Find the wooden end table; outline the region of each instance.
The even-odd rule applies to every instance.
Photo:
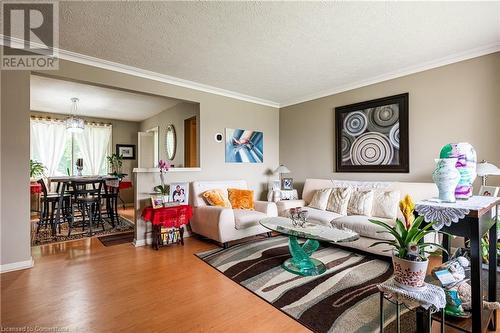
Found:
[[[161,227],[173,229],[175,234],[178,239],[175,243],[184,245],[184,226],[188,224],[190,219],[192,216],[192,207],[189,205],[178,205],[176,206],[163,207],[155,209],[149,207],[143,208],[142,217],[144,220],[152,223],[152,246],[155,250],[159,250],[159,247],[163,246]]]

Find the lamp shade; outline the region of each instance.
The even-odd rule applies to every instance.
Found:
[[[477,175],[481,176],[496,175],[500,175],[500,168],[490,163],[484,161],[477,164],[476,169]]]
[[[280,165],[277,169],[276,167],[275,173],[289,173],[291,172],[286,166],[282,165]]]

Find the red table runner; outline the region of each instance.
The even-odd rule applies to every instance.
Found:
[[[142,213],[142,218],[146,221],[150,221],[154,225],[160,225],[164,227],[180,227],[189,223],[189,221],[192,216],[192,207],[189,205],[180,205],[176,206],[165,207],[154,209],[151,207],[145,207]]]

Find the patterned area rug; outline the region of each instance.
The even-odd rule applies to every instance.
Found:
[[[282,262],[290,257],[287,237],[279,236],[273,238],[236,245],[224,250],[218,249],[197,254],[197,256],[233,280],[293,318],[314,332],[379,332],[379,294],[376,285],[392,276],[392,269],[389,262],[367,255],[362,255],[332,246],[322,247],[311,256],[326,264],[327,270],[323,275],[308,277],[299,276],[288,272],[281,268]],[[387,332],[394,331],[395,307],[386,302],[384,306]],[[413,320],[409,317],[415,315],[411,312],[406,312],[402,319],[402,332],[414,332]]]
[[[116,245],[125,244],[127,243],[130,244],[134,241],[135,236],[133,231],[129,232],[125,232],[103,236],[98,237],[98,239],[103,245],[107,247]]]
[[[81,227],[75,227],[73,228],[70,236],[68,238],[68,224],[66,223],[61,224],[61,233],[58,232],[55,237],[51,236],[51,227],[44,228],[42,226],[37,234],[36,230],[37,226],[37,221],[31,221],[31,245],[34,246],[69,241],[76,240],[88,237],[88,225],[83,232]],[[120,224],[113,228],[110,222],[106,219],[104,219],[104,225],[105,229],[103,232],[101,225],[98,227],[93,226],[94,237],[116,234],[133,231],[134,229],[134,224],[123,218],[120,218]]]

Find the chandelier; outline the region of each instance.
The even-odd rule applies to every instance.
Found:
[[[74,97],[72,98],[71,99],[72,105],[71,112],[71,116],[66,119],[65,122],[67,131],[75,133],[81,133],[84,129],[85,124],[83,119],[76,116],[77,111],[78,109],[78,105],[79,99],[75,97]]]

